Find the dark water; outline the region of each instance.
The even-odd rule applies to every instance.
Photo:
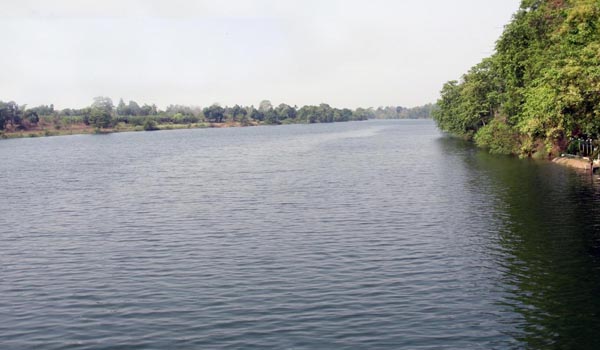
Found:
[[[330,348],[409,349],[600,349],[600,180],[549,164],[487,155],[457,140],[442,137],[428,120],[177,131],[5,140],[0,145],[0,349],[206,349],[210,348],[301,349]]]

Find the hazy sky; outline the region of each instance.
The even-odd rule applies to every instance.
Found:
[[[194,1],[174,0],[0,0],[0,40],[2,47],[0,58],[0,100],[14,100],[21,104],[33,105],[54,103],[58,108],[87,106],[95,95],[110,96],[116,103],[120,97],[163,106],[173,103],[205,106],[213,103],[257,105],[262,99],[300,105],[325,102],[337,107],[398,105],[413,106],[435,101],[443,82],[459,77],[482,58],[492,53],[495,42],[519,5],[520,0],[245,0]]]

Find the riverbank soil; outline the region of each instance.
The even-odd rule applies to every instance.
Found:
[[[578,158],[563,157],[559,157],[552,160],[554,161],[552,162],[562,165],[581,170],[590,171],[592,166],[592,164],[588,159]],[[598,165],[594,165],[595,168]]]
[[[102,129],[97,129],[92,126],[81,123],[70,124],[67,126],[57,128],[54,124],[40,122],[39,125],[32,126],[24,130],[7,129],[0,133],[0,138],[14,138],[31,137],[54,136],[80,134],[123,132],[140,131],[144,131],[143,127],[120,123],[114,127]],[[232,127],[255,126],[261,124],[254,122],[243,124],[239,122],[227,121],[222,123],[205,122],[185,124],[161,124],[157,125],[157,130],[185,129],[186,128],[225,128]]]

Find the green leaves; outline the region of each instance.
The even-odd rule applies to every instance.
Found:
[[[97,128],[108,128],[111,124],[112,120],[111,113],[105,109],[97,107],[92,107],[89,117],[89,124]]]
[[[515,131],[508,125],[498,119],[495,119],[478,131],[474,138],[475,143],[479,146],[489,149],[490,153],[497,154],[503,154],[508,155],[517,153],[519,150],[519,141]]]
[[[547,149],[555,149],[564,144],[562,138],[573,136],[600,137],[600,0],[524,0],[519,9],[497,43],[495,54],[470,70],[460,82],[452,81],[443,86],[435,118],[442,130],[461,135],[475,134],[475,142],[497,153],[524,152],[505,145],[513,141],[516,145],[524,140],[531,144],[545,144]],[[494,133],[498,133],[500,141],[490,138]],[[512,132],[514,137],[507,137],[507,132]]]

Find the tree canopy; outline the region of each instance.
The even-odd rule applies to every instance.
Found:
[[[523,156],[550,156],[563,150],[571,137],[585,137],[598,138],[600,134],[600,0],[524,0],[497,42],[495,53],[474,67],[458,81],[450,81],[443,86],[434,119],[442,130],[469,138],[473,138],[478,145],[485,147],[496,153],[511,153]]]
[[[61,110],[56,110],[53,105],[42,105],[32,108],[12,102],[0,102],[0,131],[10,132],[51,128],[55,129],[76,124],[83,124],[99,129],[115,128],[121,126],[125,129],[135,127],[146,130],[154,130],[162,126],[173,124],[182,124],[190,126],[197,123],[215,124],[224,123],[234,123],[242,126],[262,124],[317,123],[345,122],[370,119],[382,116],[384,109],[360,108],[353,110],[346,108],[339,109],[326,104],[304,106],[300,108],[283,103],[275,106],[268,100],[261,101],[258,107],[237,105],[224,107],[216,103],[204,108],[194,106],[170,105],[163,110],[158,109],[156,105],[140,104],[132,100],[127,103],[121,98],[115,107],[110,97],[99,96],[87,107],[79,109],[66,108]],[[386,107],[385,111],[389,110],[405,112],[409,110],[402,107]],[[408,117],[396,113],[394,117]]]

